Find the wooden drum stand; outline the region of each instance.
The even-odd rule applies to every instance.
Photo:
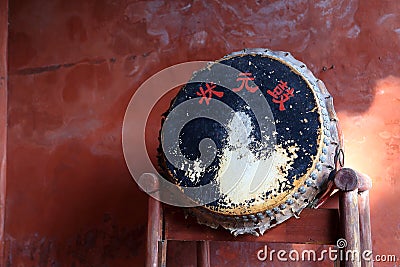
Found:
[[[149,197],[148,212],[147,248],[146,267],[157,267],[166,266],[167,244],[168,240],[190,241],[197,241],[197,267],[210,267],[209,241],[213,241],[289,243],[318,244],[336,245],[338,238],[344,238],[347,245],[343,247],[342,255],[351,255],[355,251],[359,253],[359,257],[345,257],[340,260],[340,266],[351,267],[372,267],[374,262],[365,259],[362,255],[372,258],[372,249],[369,202],[369,191],[372,186],[371,178],[348,168],[340,169],[334,178],[334,183],[339,192],[339,209],[304,209],[299,220],[291,219],[269,230],[262,236],[258,237],[247,235],[235,237],[227,231],[221,230],[215,230],[205,226],[197,224],[193,218],[185,219],[179,209],[163,205],[152,197]]]

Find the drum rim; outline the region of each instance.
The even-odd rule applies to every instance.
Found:
[[[287,66],[298,75],[306,82],[308,87],[312,92],[319,111],[318,118],[321,126],[318,136],[318,149],[313,164],[304,175],[295,181],[293,189],[284,194],[280,194],[280,198],[273,204],[253,212],[245,214],[232,214],[216,211],[205,206],[201,206],[193,208],[188,208],[187,211],[195,215],[199,223],[208,225],[214,228],[221,226],[231,231],[234,235],[246,233],[257,235],[262,234],[268,229],[292,217],[298,217],[302,210],[310,204],[326,183],[331,169],[336,169],[336,164],[331,156],[327,156],[325,151],[329,151],[330,146],[342,149],[343,144],[337,117],[333,105],[332,97],[321,80],[317,79],[304,63],[294,58],[289,52],[279,51],[275,51],[264,48],[254,48],[250,49],[245,49],[231,53],[212,63],[213,64],[233,57],[249,55],[258,55],[268,57],[278,61]],[[174,177],[168,168],[166,170],[169,177],[174,179]]]

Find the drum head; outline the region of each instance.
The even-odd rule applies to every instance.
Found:
[[[181,89],[172,103],[165,119],[161,133],[160,165],[168,178],[179,186],[192,187],[214,184],[209,193],[212,201],[192,210],[201,222],[214,227],[220,225],[236,234],[245,233],[261,234],[267,229],[293,216],[297,216],[327,184],[329,173],[335,169],[335,152],[340,145],[336,122],[331,99],[322,82],[315,78],[303,63],[296,60],[288,53],[271,51],[263,49],[254,49],[237,52],[227,56],[194,73],[190,81]]]

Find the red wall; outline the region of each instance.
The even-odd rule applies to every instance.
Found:
[[[137,187],[126,168],[121,147],[121,130],[124,111],[133,93],[144,80],[167,66],[191,60],[215,60],[228,53],[248,47],[261,47],[289,51],[324,81],[335,100],[346,142],[346,165],[368,173],[375,180],[371,198],[373,242],[375,254],[400,254],[400,211],[398,207],[400,160],[400,6],[399,1],[347,0],[319,1],[217,1],[115,1],[17,0],[10,2],[9,24],[7,182],[5,236],[5,266],[142,266],[144,259],[147,197]],[[254,254],[263,244],[228,245],[218,243],[211,245],[214,266],[254,266],[258,263]],[[178,266],[190,266],[194,247],[178,244],[170,250],[170,260]],[[0,78],[5,53],[1,49]],[[152,124],[153,133],[157,131],[159,124]],[[6,100],[2,92],[0,102]],[[150,146],[154,147],[157,141],[153,140]]]
[[[5,211],[6,183],[6,154],[7,132],[7,56],[8,16],[7,12],[8,8],[8,0],[0,0],[0,265],[3,261],[4,257],[4,233]]]

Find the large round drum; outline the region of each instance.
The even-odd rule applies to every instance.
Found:
[[[204,204],[194,196],[193,202],[199,201],[201,206],[190,209],[199,222],[214,227],[221,226],[231,231],[234,235],[248,233],[257,235],[293,216],[297,218],[303,209],[315,201],[317,195],[325,191],[332,173],[336,170],[337,155],[341,148],[341,139],[338,131],[337,120],[333,107],[333,101],[322,81],[316,79],[303,63],[296,60],[288,53],[271,51],[266,49],[248,49],[228,55],[194,73],[190,81],[179,91],[166,114],[160,136],[161,140],[159,162],[165,177],[180,187],[200,187],[213,184],[200,198],[208,196],[211,200]]]

